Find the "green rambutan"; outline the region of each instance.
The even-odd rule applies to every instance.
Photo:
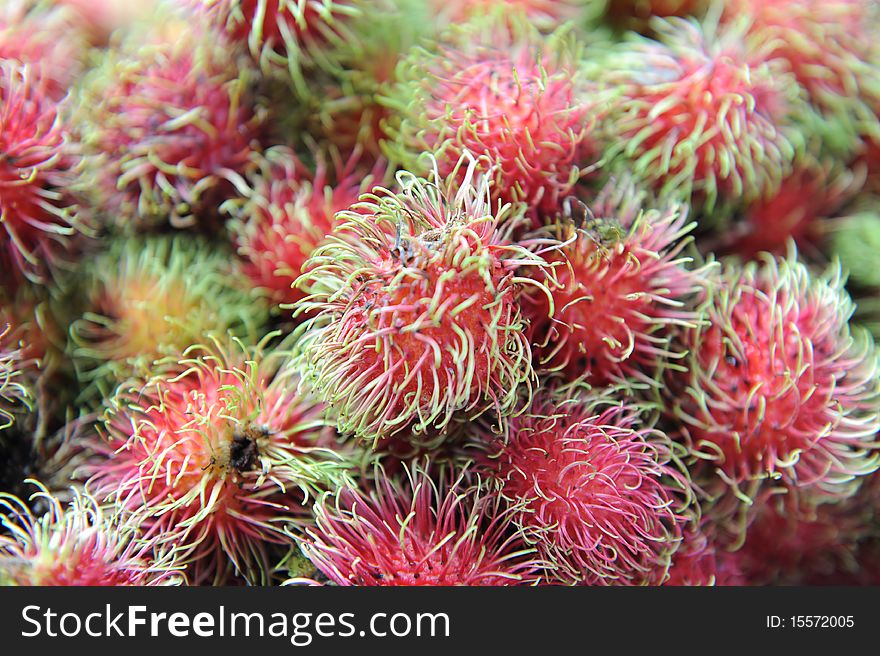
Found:
[[[258,340],[268,315],[265,299],[255,296],[230,253],[200,239],[179,235],[119,239],[84,267],[82,287],[87,309],[70,327],[71,354],[80,380],[88,386],[87,393],[107,397],[119,383],[132,376],[146,377],[153,372],[154,361],[164,357],[178,357],[193,344],[199,343],[209,331],[221,334],[230,332],[247,341]]]

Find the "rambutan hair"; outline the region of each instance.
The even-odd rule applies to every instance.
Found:
[[[854,306],[844,287],[839,267],[831,266],[823,275],[813,275],[792,250],[784,259],[764,254],[759,261],[725,266],[711,286],[701,309],[707,321],[681,333],[681,347],[688,349],[687,371],[670,371],[665,389],[669,416],[677,421],[694,462],[691,469],[696,481],[721,503],[748,504],[772,488],[811,491],[834,499],[851,495],[860,478],[880,467],[877,434],[880,424],[880,384],[878,380],[878,358],[872,338],[866,332],[848,325]]]
[[[302,272],[303,265],[314,250],[333,230],[337,223],[336,214],[354,204],[373,180],[373,175],[360,170],[358,153],[343,162],[338,155],[328,156],[317,153],[315,171],[311,173],[290,148],[277,146],[267,150],[257,169],[247,182],[237,185],[241,197],[224,203],[224,208],[233,218],[228,225],[242,263],[242,273],[258,288],[265,291],[274,304],[287,307],[306,295],[293,284]]]
[[[58,101],[66,94],[73,81],[81,74],[86,57],[87,45],[77,23],[75,14],[65,7],[57,5],[50,0],[5,0],[0,7],[0,61],[16,62],[28,66],[43,79],[46,91],[53,101]]]
[[[252,349],[236,341],[229,346],[216,339],[193,350],[201,355],[182,359],[177,367],[140,384],[119,391],[98,428],[102,435],[89,441],[95,457],[81,468],[96,496],[132,513],[143,528],[145,537],[176,551],[181,562],[187,563],[192,583],[199,584],[222,581],[231,573],[253,584],[267,583],[271,574],[270,545],[287,543],[289,526],[311,522],[312,497],[325,490],[338,488],[348,480],[348,463],[332,448],[331,431],[322,418],[323,408],[312,399],[296,393],[297,379],[286,363],[285,348],[267,350],[271,336]]]
[[[196,0],[213,24],[226,33],[232,42],[244,45],[262,70],[267,73],[280,69],[288,71],[295,88],[304,96],[308,95],[305,71],[317,67],[333,67],[335,63],[334,50],[358,38],[357,33],[352,30],[351,24],[368,11],[388,11],[392,7],[387,0],[256,0]]]
[[[257,74],[231,55],[222,33],[175,22],[166,35],[156,30],[133,31],[119,46],[106,51],[100,64],[88,74],[79,98],[77,116],[88,165],[84,184],[95,188],[100,206],[122,227],[144,228],[167,222],[176,227],[188,227],[199,221],[204,225],[217,219],[217,206],[234,192],[233,182],[249,168],[254,150],[258,150],[265,111],[258,105],[253,87]]]
[[[423,465],[413,461],[397,479],[377,471],[376,487],[368,492],[353,486],[323,496],[315,506],[316,526],[308,529],[303,544],[303,552],[321,572],[337,585],[386,586],[438,586],[443,585],[488,586],[533,584],[538,582],[541,570],[532,549],[521,543],[516,535],[506,531],[509,514],[496,494],[481,492],[478,483],[468,481],[468,472],[428,466],[427,462]]]
[[[28,363],[22,352],[21,345],[15,338],[15,332],[10,324],[2,322],[2,314],[0,314],[0,432],[12,425],[17,411],[31,408],[33,401],[33,393],[25,382],[22,375],[24,369]]]
[[[296,305],[296,312],[316,314],[304,325],[299,358],[305,381],[333,408],[340,432],[375,442],[407,428],[417,436],[433,429],[442,433],[456,416],[473,418],[492,408],[500,417],[518,410],[523,392],[529,392],[535,376],[518,301],[522,287],[540,284],[518,274],[523,267],[544,267],[543,258],[508,240],[507,230],[517,222],[507,205],[494,207],[489,196],[489,177],[478,173],[478,161],[463,157],[457,170],[444,180],[436,170],[429,181],[405,171],[397,173],[398,192],[378,188],[340,216],[339,228],[313,254],[296,284],[310,294]]]
[[[71,191],[77,176],[76,168],[78,160],[73,154],[68,141],[68,131],[61,118],[58,102],[50,94],[46,80],[33,69],[10,61],[0,61],[0,150],[4,155],[0,163],[0,253],[0,282],[11,283],[24,277],[38,283],[44,282],[54,270],[75,229],[80,206]]]
[[[265,300],[253,294],[239,268],[230,255],[209,242],[191,236],[179,235],[123,239],[112,242],[109,249],[84,266],[84,295],[88,310],[70,325],[71,352],[80,380],[88,386],[88,393],[97,392],[104,397],[110,395],[117,384],[132,376],[149,377],[155,360],[165,357],[179,358],[184,351],[201,340],[206,332],[230,332],[251,343],[259,337],[268,314]]]
[[[596,214],[572,197],[565,201],[566,210],[554,225],[542,229],[536,234],[559,241],[562,246],[545,257],[556,266],[548,294],[532,294],[524,304],[524,312],[530,320],[528,332],[540,373],[558,372],[566,381],[586,380],[592,387],[628,381],[641,385],[655,385],[658,372],[666,363],[684,356],[670,348],[671,326],[691,326],[699,318],[686,304],[699,289],[706,269],[692,266],[692,258],[684,253],[694,222],[688,223],[687,206],[674,205],[662,210],[630,208],[630,197],[639,196],[634,190],[618,199],[620,207],[609,207],[610,195],[601,193]]]
[[[665,580],[671,557],[681,543],[683,530],[690,517],[693,494],[685,472],[676,459],[673,443],[660,431],[647,427],[635,406],[611,403],[603,398],[555,398],[552,392],[536,397],[528,413],[506,420],[506,439],[496,438],[485,447],[487,453],[480,461],[484,472],[495,480],[501,493],[516,509],[510,517],[525,539],[552,568],[548,573],[550,581],[584,585],[627,585],[660,584]]]
[[[622,168],[654,186],[660,195],[692,203],[707,212],[733,204],[746,203],[774,192],[790,168],[797,149],[797,135],[791,127],[790,117],[801,102],[799,84],[762,51],[749,48],[743,24],[718,26],[709,19],[702,23],[679,18],[655,19],[651,24],[660,41],[636,36],[610,52],[603,66],[602,80],[614,89],[615,96],[606,122],[609,146],[605,153],[611,170]]]
[[[150,543],[141,541],[138,536],[138,525],[121,515],[107,516],[101,504],[87,492],[71,487],[71,499],[67,507],[40,482],[28,480],[39,489],[30,498],[30,503],[49,506],[43,515],[35,516],[26,502],[8,493],[0,492],[0,551],[0,584],[39,586],[145,586],[186,584],[186,578],[172,552],[154,552]]]
[[[382,100],[393,110],[386,127],[384,149],[390,160],[413,172],[423,173],[430,160],[423,153],[432,153],[440,174],[445,177],[455,169],[462,154],[468,151],[493,165],[493,194],[507,202],[524,202],[536,210],[556,210],[560,201],[597,161],[600,148],[593,130],[599,107],[598,89],[585,78],[579,46],[570,25],[544,36],[522,17],[508,21],[478,20],[451,32],[431,51],[417,46],[398,68],[397,81]]]

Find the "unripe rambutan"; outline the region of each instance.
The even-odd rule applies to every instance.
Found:
[[[860,0],[735,0],[724,4],[726,17],[732,21],[748,16],[750,39],[767,49],[768,55],[780,59],[806,90],[810,101],[825,116],[832,119],[836,138],[848,139],[850,148],[855,147],[854,138],[859,134],[880,135],[880,122],[874,112],[880,105],[880,51],[875,36],[880,27],[880,9],[875,2]]]
[[[83,36],[79,33],[74,14],[65,8],[59,7],[49,0],[5,0],[0,7],[0,60],[16,62],[30,67],[43,78],[46,90],[55,101],[64,96],[71,84],[81,72],[86,54],[86,44]]]
[[[880,249],[880,207],[876,206],[871,208],[863,208],[847,216],[838,218],[832,221],[828,230],[830,234],[830,250],[840,261],[843,268],[848,274],[849,282],[864,288],[880,289],[880,271],[877,266],[877,254]]]
[[[46,79],[38,76],[34,70],[14,63],[0,61],[0,282],[10,285],[23,276],[37,282],[42,282],[58,262],[60,252],[73,234],[78,206],[70,190],[76,177],[75,168],[77,161],[70,151],[66,129],[59,115],[59,106],[49,92]]]
[[[669,349],[670,325],[693,325],[698,316],[684,304],[699,288],[703,270],[688,270],[692,259],[681,253],[690,240],[686,235],[696,224],[687,224],[687,207],[677,206],[664,210],[642,210],[631,218],[615,211],[608,215],[595,215],[577,201],[569,198],[568,205],[577,216],[560,217],[556,226],[543,229],[539,233],[558,239],[565,246],[546,255],[549,262],[557,264],[549,294],[532,294],[523,309],[530,320],[528,334],[537,358],[539,372],[559,372],[563,378],[572,381],[585,380],[594,386],[622,382],[627,379],[649,385],[655,384],[657,372],[666,361],[683,357]]]
[[[499,438],[486,447],[488,455],[481,462],[486,473],[497,481],[501,493],[516,508],[511,517],[526,542],[536,548],[540,556],[554,567],[549,578],[566,584],[605,585],[659,584],[665,579],[671,555],[678,549],[692,496],[690,484],[673,455],[673,445],[665,435],[644,425],[636,408],[620,404],[601,409],[602,400],[561,400],[546,392],[534,401],[528,414],[507,419],[507,442]]]
[[[523,20],[514,20],[510,26],[496,21],[478,21],[450,34],[434,53],[417,47],[398,69],[398,82],[384,100],[394,112],[385,129],[389,136],[384,145],[390,160],[411,171],[423,172],[428,159],[422,156],[425,151],[434,155],[441,175],[446,176],[458,167],[459,158],[466,150],[494,165],[493,193],[507,202],[524,202],[536,210],[556,210],[560,201],[596,161],[599,147],[591,134],[599,103],[595,91],[584,78],[578,46],[571,29],[563,28],[545,37]]]
[[[799,87],[793,78],[778,70],[777,62],[747,46],[742,25],[720,27],[672,18],[651,22],[661,41],[636,37],[610,53],[604,67],[604,79],[617,93],[607,124],[611,142],[605,157],[653,185],[661,195],[695,203],[710,213],[718,205],[746,203],[774,192],[787,172],[795,155],[794,132],[789,130],[789,114],[798,101]]]
[[[131,33],[120,47],[107,52],[101,64],[90,73],[80,99],[79,119],[83,142],[89,152],[90,174],[95,179],[100,206],[113,222],[135,228],[168,222],[174,227],[188,227],[198,219],[204,223],[215,219],[217,206],[234,191],[231,181],[246,169],[257,144],[264,113],[257,105],[250,86],[255,74],[231,56],[221,34],[180,25],[180,33],[165,35]]]
[[[343,222],[304,266],[305,273],[296,283],[310,295],[295,305],[297,313],[314,312],[298,346],[306,380],[334,410],[340,431],[373,442],[408,428],[417,436],[433,429],[442,432],[456,415],[473,418],[492,408],[501,416],[516,411],[522,391],[530,388],[534,375],[518,299],[522,287],[536,282],[518,276],[519,268],[544,265],[544,259],[510,242],[499,224],[514,225],[508,206],[491,207],[488,178],[478,174],[476,161],[461,160],[463,183],[457,183],[458,170],[444,181],[436,171],[431,182],[403,171],[397,174],[400,192],[378,189],[339,217]]]
[[[222,580],[230,566],[249,583],[266,583],[270,572],[269,545],[286,543],[288,524],[299,525],[311,521],[310,502],[315,493],[342,485],[347,479],[345,461],[329,447],[320,404],[295,392],[297,381],[285,361],[282,347],[266,352],[267,340],[250,350],[238,343],[231,349],[216,342],[211,346],[199,346],[196,352],[210,354],[181,360],[178,367],[118,393],[101,424],[102,438],[93,439],[90,445],[98,457],[82,468],[95,495],[133,513],[149,540],[177,551],[182,562],[187,562],[191,581],[196,584]]]
[[[250,342],[259,338],[268,313],[265,301],[254,296],[230,254],[205,241],[182,235],[117,240],[103,253],[84,266],[84,294],[88,310],[69,327],[72,351],[79,378],[89,386],[88,392],[99,392],[102,397],[108,396],[117,384],[132,376],[148,377],[155,359],[166,357],[178,358],[190,346],[200,342],[207,332],[232,333]]]
[[[49,506],[43,516],[35,516],[24,501],[12,495],[0,492],[0,525],[5,530],[0,535],[0,584],[38,586],[141,586],[186,584],[186,578],[174,561],[172,553],[154,554],[148,543],[141,543],[137,537],[137,525],[115,516],[107,517],[99,502],[88,493],[72,489],[73,495],[67,508],[40,483],[29,481],[39,488],[30,501]]]
[[[238,186],[243,198],[227,202],[224,207],[234,218],[229,224],[235,246],[242,260],[242,272],[257,288],[265,290],[274,304],[290,305],[306,295],[293,284],[302,272],[302,266],[314,250],[336,226],[336,214],[354,204],[372,181],[372,176],[359,170],[357,156],[344,163],[337,158],[330,164],[324,156],[318,155],[314,174],[309,172],[292,151],[282,147],[274,147],[268,150],[256,173],[251,176],[247,187]]]
[[[497,495],[481,493],[477,484],[468,484],[465,471],[455,475],[452,470],[441,470],[435,481],[428,470],[413,462],[400,480],[377,473],[376,488],[368,493],[351,486],[325,496],[315,506],[316,526],[308,530],[302,549],[319,570],[338,585],[385,586],[496,586],[536,583],[540,570],[531,550],[505,531],[508,515]]]
[[[859,477],[874,471],[880,463],[876,435],[879,428],[878,359],[871,336],[848,325],[854,306],[844,289],[839,269],[833,266],[823,275],[815,276],[791,254],[782,260],[768,255],[742,266],[726,266],[702,306],[707,322],[681,332],[681,346],[690,352],[686,361],[688,372],[669,371],[666,389],[669,413],[680,423],[685,443],[695,461],[692,472],[699,484],[719,497],[750,502],[770,478],[783,488],[810,489],[833,498],[850,496]]]
[[[306,96],[307,90],[303,69],[318,66],[334,66],[333,49],[356,38],[350,27],[365,11],[382,11],[388,9],[385,0],[378,0],[378,8],[360,0],[195,0],[208,15],[212,23],[227,33],[232,42],[244,45],[265,73],[279,68],[288,70],[296,87]]]

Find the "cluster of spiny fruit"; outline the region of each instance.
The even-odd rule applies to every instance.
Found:
[[[316,0],[4,0],[0,16],[0,582],[16,584],[661,585],[870,583],[880,581],[880,376],[874,338],[880,330],[880,75],[880,10],[872,0]]]

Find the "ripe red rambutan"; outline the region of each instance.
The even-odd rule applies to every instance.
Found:
[[[142,586],[186,584],[186,578],[174,560],[172,552],[154,553],[150,544],[138,541],[138,526],[115,515],[108,518],[99,502],[87,492],[72,489],[72,498],[67,508],[40,483],[30,480],[39,490],[31,496],[31,501],[49,506],[43,515],[35,516],[24,501],[10,494],[0,491],[0,527],[6,530],[0,534],[0,584],[38,586]]]
[[[506,532],[508,514],[498,496],[481,492],[476,484],[469,484],[464,470],[456,476],[451,469],[442,469],[433,480],[429,468],[413,463],[398,480],[377,472],[376,488],[368,493],[351,486],[323,497],[315,506],[316,526],[308,529],[302,550],[319,570],[338,585],[387,586],[489,586],[530,584],[538,581],[540,570],[533,550],[520,543],[516,536]]]
[[[197,0],[212,22],[227,34],[232,42],[244,45],[264,72],[279,68],[288,70],[296,87],[304,95],[308,95],[307,84],[302,69],[317,66],[333,66],[335,62],[333,55],[334,48],[357,38],[350,25],[366,11],[385,11],[390,8],[384,0],[375,1],[372,7],[363,0]]]
[[[10,285],[23,276],[35,282],[42,282],[58,262],[60,254],[75,231],[78,206],[70,191],[76,178],[77,161],[69,147],[67,130],[59,114],[60,107],[49,92],[46,79],[38,76],[33,69],[10,62],[0,61],[0,281]]]
[[[82,266],[82,294],[87,310],[70,325],[70,350],[80,381],[88,385],[87,394],[97,393],[102,398],[109,396],[117,384],[132,376],[147,377],[152,373],[154,360],[165,357],[178,359],[186,349],[202,340],[205,333],[234,334],[249,343],[258,339],[268,314],[264,300],[255,296],[230,255],[209,242],[182,234],[116,240],[110,243],[109,249]]]
[[[96,456],[82,468],[96,497],[130,511],[144,530],[145,538],[177,551],[180,562],[185,562],[193,584],[222,581],[231,565],[235,574],[254,584],[267,582],[270,574],[269,545],[289,543],[288,527],[311,521],[310,502],[318,492],[339,487],[348,479],[345,460],[330,448],[321,405],[296,393],[297,379],[286,364],[282,347],[267,352],[267,339],[251,350],[238,343],[231,349],[215,341],[211,346],[199,346],[197,359],[185,357],[176,367],[143,383],[121,388],[101,422],[100,436],[89,443]]]
[[[843,141],[851,147],[858,147],[853,138],[865,133],[880,137],[880,121],[875,113],[880,104],[880,50],[875,36],[880,26],[880,8],[876,3],[863,0],[735,0],[725,4],[725,16],[732,22],[748,16],[750,38],[766,50],[769,56],[780,59],[806,90],[809,100],[826,117],[832,119],[833,138]]]
[[[687,234],[696,224],[687,222],[686,206],[674,206],[665,210],[642,210],[633,216],[625,206],[608,214],[596,215],[579,202],[569,198],[568,205],[577,216],[563,217],[554,225],[538,232],[559,240],[564,246],[544,256],[551,263],[557,263],[548,294],[533,294],[524,305],[524,312],[531,321],[527,332],[537,358],[539,372],[559,372],[566,380],[585,380],[593,386],[630,381],[652,385],[662,364],[683,355],[670,350],[671,325],[693,325],[698,316],[684,304],[699,288],[703,271],[687,269],[693,259],[681,253],[690,240]]]
[[[65,8],[57,6],[49,0],[5,0],[0,7],[0,61],[12,61],[28,66],[44,80],[45,89],[55,102],[63,97],[72,83],[82,71],[86,54],[86,42],[78,30],[74,14]]]
[[[553,580],[568,584],[599,585],[662,584],[673,554],[680,544],[692,497],[690,484],[673,454],[673,443],[662,433],[644,425],[637,409],[622,404],[599,408],[608,400],[570,399],[560,401],[547,392],[532,403],[529,413],[507,419],[507,441],[500,438],[486,446],[487,454],[481,461],[484,471],[498,483],[501,494],[515,506],[511,518],[524,538],[552,568],[547,574]]]
[[[450,174],[466,150],[494,165],[493,194],[508,202],[524,202],[534,209],[552,211],[596,161],[599,149],[592,132],[597,113],[598,95],[583,74],[578,45],[570,25],[544,37],[523,19],[511,21],[511,25],[495,21],[477,21],[449,34],[434,53],[418,47],[398,67],[398,81],[383,100],[392,110],[384,146],[390,160],[413,172],[423,172],[428,159],[422,153],[432,153],[442,176]]]
[[[444,181],[436,171],[429,182],[402,170],[397,176],[400,191],[378,189],[339,217],[342,222],[304,265],[304,274],[296,283],[310,295],[295,305],[297,313],[316,313],[306,324],[298,347],[305,380],[334,410],[340,432],[375,442],[407,428],[417,436],[433,429],[443,433],[455,415],[472,418],[491,408],[502,416],[516,411],[522,391],[530,388],[534,375],[518,299],[523,287],[540,284],[519,275],[521,268],[544,266],[544,259],[509,241],[506,230],[517,222],[507,205],[493,208],[489,195],[489,178],[477,173],[477,161],[461,159],[461,168]]]
[[[757,200],[743,211],[742,216],[724,228],[713,244],[703,244],[706,248],[726,254],[734,254],[753,260],[761,251],[779,255],[784,254],[791,239],[801,251],[815,251],[822,243],[825,230],[823,220],[833,216],[860,191],[864,182],[864,176],[858,172],[842,168],[831,160],[822,163],[810,158],[806,158],[796,165],[792,173],[784,178],[777,191],[771,196]]]
[[[652,184],[661,196],[692,202],[710,212],[719,206],[750,202],[774,192],[791,166],[796,150],[792,140],[798,135],[790,129],[789,115],[798,104],[800,89],[795,80],[759,50],[749,49],[741,25],[715,27],[710,21],[702,24],[679,18],[653,20],[652,25],[661,41],[635,37],[610,52],[604,64],[603,79],[616,93],[606,126],[611,135],[605,157],[615,166],[631,171],[636,177]]]
[[[880,426],[880,385],[877,378],[878,360],[873,340],[865,331],[848,325],[855,306],[845,291],[838,266],[815,276],[791,252],[785,259],[765,255],[758,261],[724,267],[701,308],[707,322],[681,332],[681,346],[688,350],[687,371],[669,371],[666,390],[669,414],[680,424],[684,441],[695,461],[690,471],[700,485],[720,497],[750,503],[771,478],[775,487],[813,491],[835,499],[851,495],[860,478],[880,466],[877,437]]]
[[[234,218],[229,224],[233,239],[242,261],[242,273],[258,288],[266,291],[271,301],[276,305],[289,306],[306,295],[292,284],[301,275],[304,262],[333,230],[337,223],[336,214],[354,204],[371,183],[373,177],[359,169],[357,154],[345,163],[334,157],[330,167],[325,156],[317,156],[315,173],[309,172],[292,151],[283,147],[269,148],[246,187],[238,185],[242,198],[227,202],[224,207]]]
[[[215,218],[218,205],[234,191],[232,180],[245,171],[258,144],[263,113],[252,94],[253,72],[230,55],[222,34],[186,25],[170,35],[131,33],[120,47],[107,52],[101,64],[91,72],[79,100],[82,139],[89,153],[90,173],[95,178],[101,207],[118,223],[148,226],[168,221],[175,227],[189,227],[198,219],[205,223]]]

